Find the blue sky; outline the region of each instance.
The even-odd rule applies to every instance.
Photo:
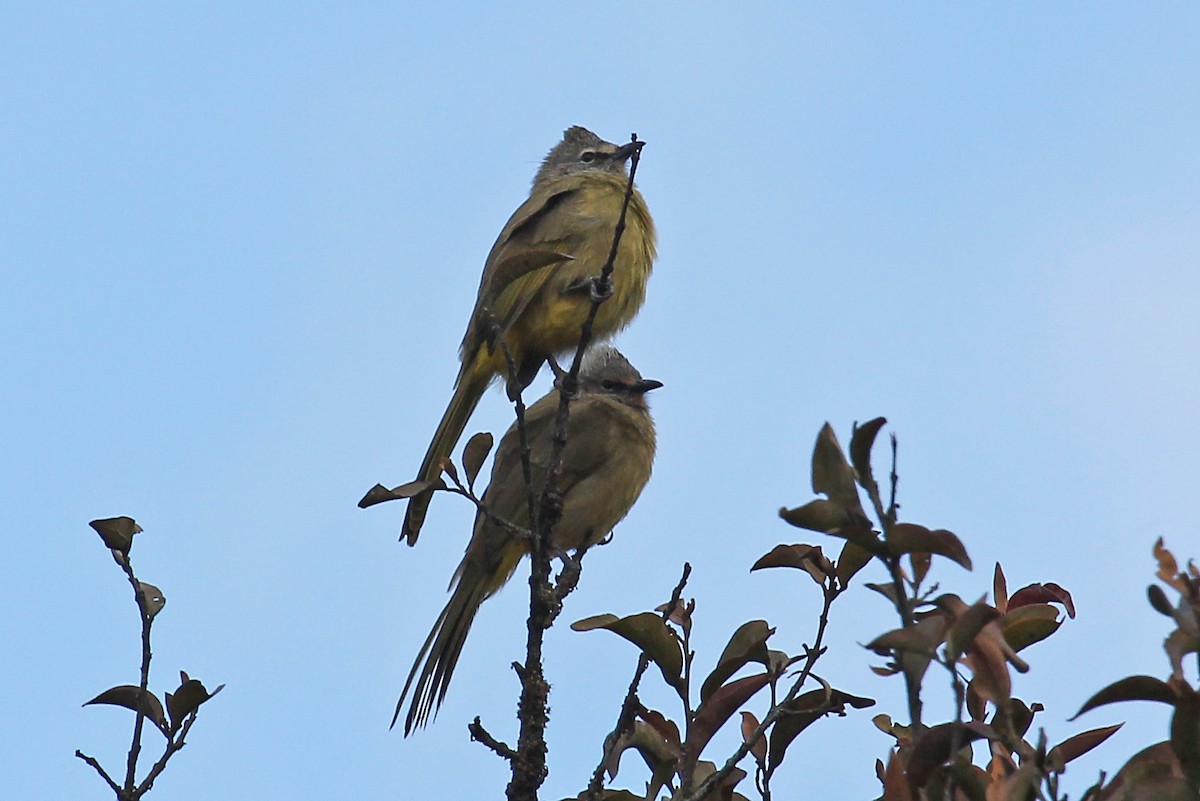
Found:
[[[1127,718],[1127,728],[1067,775],[1076,792],[1166,731],[1166,709],[1113,708],[1064,724],[1092,691],[1127,673],[1166,674],[1160,643],[1168,627],[1143,601],[1159,535],[1182,557],[1200,555],[1190,510],[1199,435],[1200,179],[1200,10],[1189,4],[828,4],[461,6],[44,4],[12,2],[0,9],[0,367],[6,382],[0,426],[0,506],[7,515],[0,678],[9,689],[0,768],[14,797],[101,797],[102,786],[72,754],[77,746],[111,764],[124,754],[128,712],[78,706],[104,688],[136,679],[136,625],[124,583],[86,521],[126,513],[143,524],[134,564],[169,600],[156,625],[156,688],[169,688],[178,667],[225,689],[153,792],[155,798],[498,797],[504,767],[464,735],[472,716],[512,740],[515,685],[508,667],[522,643],[522,592],[512,588],[485,606],[437,724],[409,741],[385,727],[412,657],[444,601],[443,590],[470,532],[470,508],[441,499],[416,550],[396,543],[402,508],[355,509],[367,486],[409,480],[452,388],[456,352],[488,247],[562,128],[580,123],[615,141],[635,130],[647,143],[637,177],[660,228],[660,256],[642,315],[617,343],[643,373],[666,383],[652,398],[661,438],[654,479],[610,546],[593,554],[564,618],[642,611],[666,598],[684,560],[693,562],[700,665],[710,664],[740,621],[766,616],[787,651],[810,639],[818,595],[795,576],[747,574],[754,560],[779,542],[816,541],[778,521],[777,508],[808,500],[807,462],[818,427],[829,419],[845,440],[852,422],[885,414],[900,437],[901,501],[908,519],[957,531],[975,559],[975,572],[939,565],[943,588],[973,599],[990,588],[991,565],[1002,559],[1012,585],[1055,580],[1074,592],[1081,616],[1033,650],[1016,694],[1045,703],[1050,740]],[[835,606],[823,675],[843,690],[880,699],[877,710],[820,723],[788,758],[776,791],[862,799],[876,792],[872,763],[889,745],[868,721],[874,711],[903,714],[898,684],[872,676],[862,644],[893,624],[880,599],[862,590]],[[547,644],[553,711],[547,799],[575,795],[592,769],[635,660],[618,638],[559,629]],[[497,391],[486,396],[470,430],[503,431],[512,414]]]

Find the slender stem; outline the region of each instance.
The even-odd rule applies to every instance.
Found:
[[[559,385],[560,401],[555,418],[550,457],[535,517],[531,514],[532,539],[530,553],[530,613],[527,625],[526,660],[521,674],[522,688],[518,708],[520,726],[515,757],[512,761],[512,778],[506,790],[508,801],[536,801],[538,791],[547,776],[545,730],[548,720],[547,710],[549,686],[544,677],[542,659],[543,635],[555,616],[561,601],[555,597],[550,581],[551,568],[550,561],[551,532],[562,512],[557,486],[562,470],[563,455],[566,444],[570,402],[578,390],[578,378],[584,354],[592,339],[593,326],[599,307],[611,294],[611,278],[633,192],[634,178],[640,154],[640,147],[632,153],[629,177],[623,203],[608,257],[595,284],[591,305],[583,325],[571,367]]]
[[[133,590],[135,603],[137,606],[141,623],[141,659],[139,689],[142,697],[148,692],[149,676],[152,657],[151,644],[151,630],[153,619],[145,607],[140,584],[133,571],[129,554],[125,552],[119,562]],[[145,714],[139,702],[136,712],[131,744],[128,754],[123,790],[125,797],[134,798],[136,785],[136,770],[141,748],[141,740],[145,719]]]
[[[842,591],[830,582],[824,589],[824,601],[813,646],[807,650],[805,662],[798,677],[785,695],[782,701],[772,706],[754,731],[744,738],[738,748],[720,769],[709,775],[701,784],[691,791],[685,791],[678,801],[695,801],[706,798],[715,787],[726,779],[749,752],[754,743],[764,736],[768,728],[785,713],[787,704],[795,698],[810,675],[817,660],[825,652],[822,644],[828,622],[829,613],[832,603]]]

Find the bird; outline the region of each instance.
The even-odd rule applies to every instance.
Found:
[[[432,482],[440,476],[442,460],[450,455],[486,388],[498,377],[509,375],[509,367],[501,343],[508,349],[518,370],[507,381],[510,399],[531,382],[546,359],[576,347],[592,301],[591,278],[599,275],[610,253],[629,178],[625,163],[644,143],[635,141],[619,146],[603,140],[586,128],[576,126],[565,129],[561,141],[550,150],[534,177],[530,196],[511,216],[494,243],[485,262],[473,310],[458,353],[461,363],[451,398],[422,461],[416,480]],[[656,229],[643,197],[635,188],[630,198],[624,230],[614,264],[611,295],[598,309],[592,329],[594,341],[603,341],[623,329],[641,309],[656,253]],[[400,536],[411,546],[416,543],[432,497],[432,489],[410,498]]]
[[[631,509],[650,478],[656,449],[656,434],[645,393],[662,386],[661,382],[643,378],[620,352],[608,346],[595,346],[586,353],[579,375],[579,396],[571,403],[561,473],[556,485],[562,500],[562,514],[550,533],[551,552],[577,551],[603,540]],[[449,599],[417,655],[391,720],[394,728],[411,689],[413,698],[405,719],[405,736],[429,722],[444,698],[461,651],[480,605],[505,585],[530,549],[529,539],[497,522],[495,517],[527,530],[530,526],[528,491],[521,462],[519,438],[515,422],[504,435],[496,451],[489,486],[483,495],[467,550],[451,581]],[[545,484],[559,399],[558,389],[553,389],[526,410],[525,419],[533,491],[539,495]]]

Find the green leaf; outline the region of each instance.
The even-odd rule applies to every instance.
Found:
[[[844,587],[848,586],[849,582],[872,558],[871,552],[847,540],[839,555],[836,566],[836,573],[840,586]]]
[[[725,681],[748,663],[755,662],[768,666],[768,653],[766,642],[774,631],[764,620],[752,620],[741,625],[732,636],[720,657],[715,668],[705,680],[701,689],[701,702],[707,701]]]
[[[972,570],[972,563],[962,543],[952,532],[942,529],[932,531],[923,526],[907,523],[898,523],[892,527],[888,534],[887,541],[888,551],[894,555],[917,553],[928,553],[945,556],[968,570]]]
[[[834,572],[834,567],[824,555],[820,547],[804,544],[778,545],[770,552],[762,557],[751,567],[751,571],[773,567],[789,567],[804,570],[820,585],[824,585],[826,578]]]
[[[1119,680],[1109,685],[1092,696],[1070,720],[1073,720],[1086,712],[1103,705],[1126,701],[1153,701],[1175,705],[1179,698],[1167,682],[1150,676],[1134,675]]]
[[[1059,618],[1059,610],[1047,604],[1032,604],[1019,607],[1008,612],[1000,619],[1000,625],[1006,641],[1014,651],[1019,651],[1052,635],[1061,625]]]
[[[609,614],[596,615],[573,623],[571,628],[577,631],[588,631],[596,629],[605,629],[617,634],[638,646],[647,657],[658,666],[668,684],[682,693],[682,679],[683,655],[680,641],[659,615],[649,612],[644,612],[622,618]]]
[[[144,531],[133,519],[127,516],[121,516],[113,518],[91,520],[89,524],[101,537],[107,547],[112,550],[127,554],[132,546],[133,535]]]

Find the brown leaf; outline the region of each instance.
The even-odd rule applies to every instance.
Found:
[[[128,553],[132,545],[133,535],[144,531],[133,519],[127,516],[122,516],[113,518],[91,520],[89,524],[101,537],[107,547],[121,553]]]
[[[768,666],[769,661],[766,641],[774,631],[764,620],[752,620],[741,625],[731,637],[720,657],[715,668],[705,680],[701,689],[701,702],[707,701],[725,681],[748,663],[755,662]]]
[[[909,553],[909,561],[913,576],[913,580],[918,586],[922,583],[927,575],[932,563],[932,555],[927,553]]]
[[[836,568],[837,577],[840,586],[845,587],[849,584],[850,579],[860,571],[872,558],[870,552],[852,542],[847,541],[839,555]]]
[[[781,518],[793,526],[820,533],[832,533],[840,528],[862,523],[861,517],[855,515],[854,511],[832,500],[817,499],[795,508],[781,508],[779,512]]]
[[[1174,618],[1175,611],[1162,588],[1157,585],[1149,585],[1147,591],[1149,601],[1151,605],[1155,610],[1168,617]]]
[[[872,472],[870,456],[873,444],[879,431],[887,421],[884,417],[877,417],[859,426],[856,422],[852,430],[852,435],[849,449],[851,462],[861,482],[865,487],[876,483]]]
[[[358,507],[363,509],[386,501],[410,498],[428,490],[446,488],[444,483],[440,478],[434,481],[417,480],[389,489],[377,484],[369,490],[358,503]]]
[[[1057,772],[1061,772],[1067,764],[1098,746],[1121,728],[1125,724],[1118,724],[1082,732],[1072,736],[1052,748],[1047,756]]]
[[[754,713],[749,711],[741,711],[741,730],[743,741],[748,743],[760,724]],[[751,744],[750,752],[756,761],[760,769],[766,770],[767,745],[766,739],[762,734]]]
[[[472,436],[464,448],[462,458],[463,465],[469,487],[473,489],[474,484],[483,464],[491,450],[494,442],[492,434],[487,432],[479,432]]]
[[[966,722],[961,724],[947,723],[930,727],[917,736],[908,757],[907,766],[907,773],[915,788],[920,788],[925,785],[934,769],[942,765],[952,757],[951,748],[955,740],[955,727],[958,726],[957,743],[962,748],[979,739],[995,739],[997,735],[989,726],[975,722]]]
[[[1012,594],[1009,599],[1008,609],[1012,610],[1026,605],[1038,603],[1059,603],[1063,605],[1071,619],[1075,617],[1075,608],[1070,593],[1055,583],[1033,583]]]
[[[770,552],[762,557],[751,567],[751,571],[773,567],[790,567],[805,570],[818,584],[823,585],[826,578],[834,573],[834,568],[819,546],[802,544],[778,545]]]
[[[83,705],[83,706],[100,704],[120,706],[136,712],[141,711],[143,715],[154,723],[165,736],[167,729],[166,719],[162,705],[158,698],[148,691],[134,685],[119,685],[105,691]]]
[[[188,715],[193,714],[199,706],[221,691],[225,685],[220,685],[210,694],[199,680],[189,679],[185,673],[181,673],[182,681],[174,693],[166,693],[167,708],[171,721],[171,730],[175,731],[179,729]]]
[[[1196,801],[1196,791],[1184,777],[1184,772],[1169,742],[1161,742],[1143,749],[1127,761],[1099,795],[1100,801]]]
[[[923,526],[906,523],[895,524],[888,534],[886,546],[889,552],[895,555],[914,553],[926,553],[944,556],[959,564],[968,570],[972,569],[971,561],[962,543],[952,532],[942,529],[932,531]]]
[[[1181,692],[1181,696],[1175,707],[1170,726],[1170,743],[1184,773],[1195,787],[1200,787],[1200,698],[1194,690],[1183,682],[1178,682]]]
[[[594,616],[572,623],[571,628],[577,631],[600,629],[610,630],[638,646],[646,656],[658,666],[668,684],[682,693],[681,675],[683,664],[683,655],[679,639],[669,628],[660,616],[651,612],[645,612],[622,618],[609,614]]]
[[[903,763],[897,751],[893,750],[890,754],[883,781],[884,789],[882,801],[916,801],[908,777],[905,772]]]
[[[835,689],[826,687],[804,693],[783,705],[786,712],[778,718],[770,731],[769,763],[768,776],[774,773],[783,760],[787,750],[796,737],[817,720],[829,714],[844,716],[846,705],[858,709],[870,707],[875,703],[873,699],[855,696]]]
[[[701,703],[698,709],[683,750],[694,757],[699,755],[712,737],[736,710],[770,682],[770,674],[764,672],[733,681],[720,687],[707,701]]]
[[[1134,675],[1119,680],[1109,685],[1092,696],[1070,720],[1073,720],[1088,711],[1107,704],[1126,701],[1156,701],[1174,706],[1179,698],[1168,683],[1154,677],[1142,675]]]
[[[983,602],[978,602],[957,615],[947,635],[947,655],[950,660],[957,661],[961,655],[970,649],[978,636],[987,624],[999,618],[999,612],[993,607]]]
[[[853,471],[846,459],[832,427],[827,422],[819,432],[814,448],[812,460],[812,485],[814,492],[825,495],[832,501],[848,509],[862,509],[858,496]]]
[[[144,582],[138,581],[137,600],[144,615],[152,620],[165,605],[166,601],[164,594],[154,585]]]
[[[994,569],[993,588],[994,606],[1002,613],[1008,611],[1008,604],[1007,581],[1001,566],[999,562],[997,562]]]

